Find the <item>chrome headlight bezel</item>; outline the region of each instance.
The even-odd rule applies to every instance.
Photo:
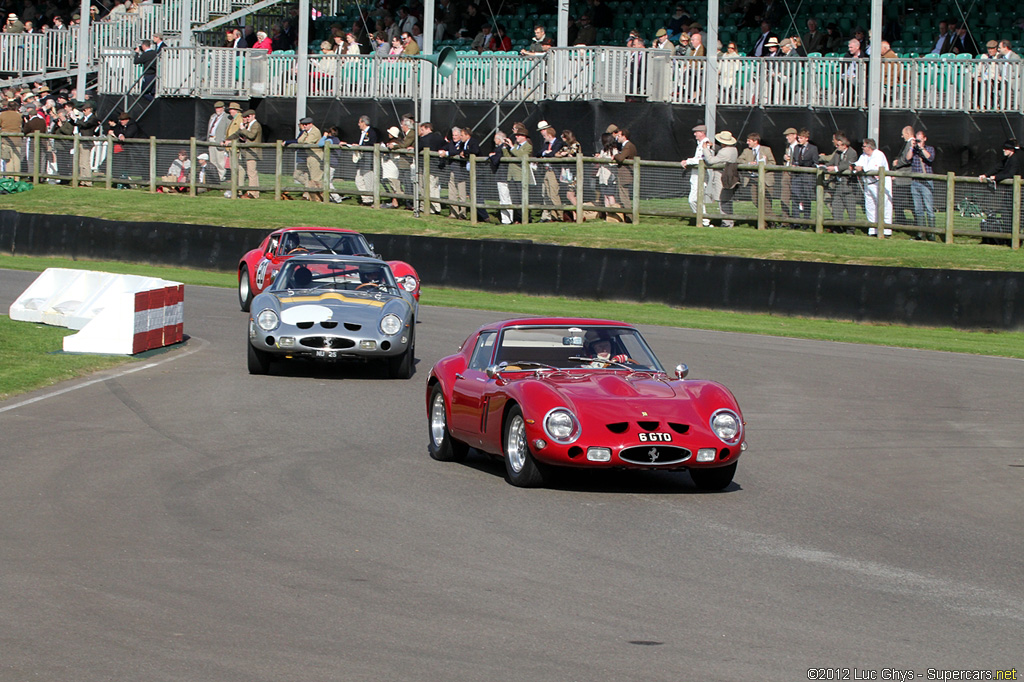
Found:
[[[743,436],[743,426],[742,421],[737,413],[730,409],[719,409],[712,414],[709,420],[709,426],[712,432],[723,442],[732,446],[742,440]],[[732,421],[731,425],[727,422]]]
[[[543,422],[544,431],[551,440],[563,445],[571,444],[577,440],[581,433],[581,428],[578,420],[568,408],[558,407],[549,411],[544,417]]]
[[[411,275],[406,275],[398,278],[398,282],[403,289],[408,293],[412,293],[416,290],[418,283],[415,277]]]
[[[272,331],[280,326],[280,318],[277,312],[272,309],[268,308],[260,311],[255,317],[257,326],[264,331]]]
[[[401,332],[403,325],[401,318],[397,315],[393,313],[388,313],[381,318],[379,325],[381,332],[389,336],[393,336]]]

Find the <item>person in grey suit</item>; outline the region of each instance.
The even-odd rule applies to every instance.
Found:
[[[225,161],[227,154],[221,148],[221,144],[224,142],[231,117],[225,111],[225,104],[222,100],[214,103],[214,112],[208,120],[206,138],[210,146],[208,150],[209,154],[209,163],[216,170],[219,182],[224,182],[226,174]]]

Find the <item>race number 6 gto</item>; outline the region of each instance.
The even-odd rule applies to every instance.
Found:
[[[672,442],[672,437],[670,433],[656,432],[649,433],[639,433],[639,442]]]

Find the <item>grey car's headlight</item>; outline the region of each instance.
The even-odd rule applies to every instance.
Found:
[[[279,326],[279,316],[273,309],[264,309],[259,314],[256,319],[258,326],[265,331],[271,331],[275,329]]]
[[[710,422],[710,426],[713,432],[724,442],[731,444],[738,440],[742,432],[742,426],[740,418],[732,410],[723,409],[715,412],[712,416]]]
[[[576,440],[580,433],[580,426],[578,421],[574,415],[567,409],[563,408],[555,408],[546,415],[543,422],[545,431],[551,439],[561,444],[567,444]]]
[[[400,332],[403,326],[401,319],[396,315],[392,313],[389,313],[382,318],[380,322],[380,328],[382,332],[388,335],[394,335]]]
[[[407,292],[411,293],[415,291],[417,284],[416,278],[410,275],[409,275],[399,278],[399,282],[403,289]]]

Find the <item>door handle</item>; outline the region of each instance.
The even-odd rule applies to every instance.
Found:
[[[455,376],[456,379],[465,379],[464,375],[463,375],[460,373],[456,373]]]

